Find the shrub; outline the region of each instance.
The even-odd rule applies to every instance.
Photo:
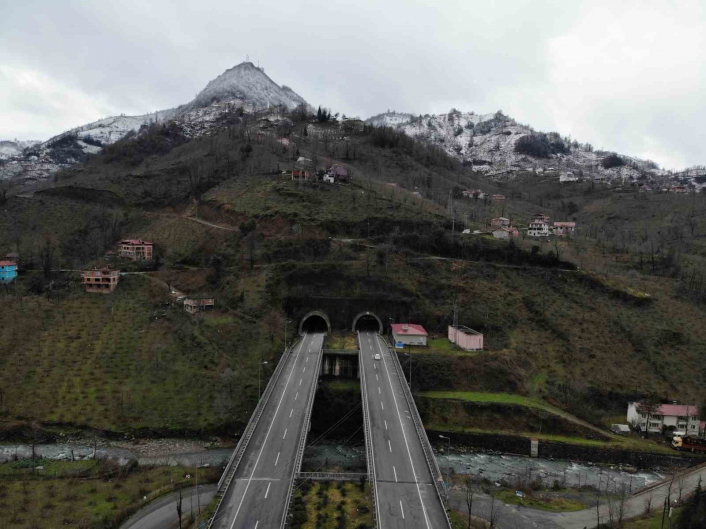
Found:
[[[606,169],[608,169],[625,165],[625,160],[615,153],[611,153],[602,160],[602,166]]]
[[[534,133],[521,137],[516,143],[514,149],[516,153],[523,154],[539,158],[547,158],[554,154],[564,154],[569,151],[568,147],[557,133]]]

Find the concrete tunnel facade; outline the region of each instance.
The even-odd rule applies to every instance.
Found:
[[[331,333],[331,325],[330,320],[327,314],[320,310],[313,310],[304,315],[300,321],[298,329],[298,334],[302,335],[304,330],[305,322],[309,319],[314,317],[318,317],[324,320],[329,334]]]
[[[356,332],[356,327],[360,319],[364,317],[372,317],[377,321],[378,325],[378,333],[382,335],[384,332],[384,327],[382,321],[375,313],[368,311],[358,313],[354,318],[351,328],[353,332]]]

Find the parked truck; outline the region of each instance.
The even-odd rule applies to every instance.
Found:
[[[672,441],[672,447],[677,450],[685,450],[695,452],[706,452],[706,439],[702,439],[694,437],[680,436],[675,436]]]

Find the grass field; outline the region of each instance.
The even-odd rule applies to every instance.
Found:
[[[197,469],[181,467],[167,467],[123,469],[107,463],[91,461],[73,462],[51,462],[40,460],[4,463],[0,465],[0,526],[33,529],[48,529],[61,526],[82,527],[116,527],[118,523],[154,498],[178,488],[195,485]],[[218,479],[218,471],[199,469],[199,483],[207,483]],[[35,471],[34,466],[43,466],[45,470]]]
[[[537,493],[537,497],[526,495],[522,498],[519,498],[514,491],[508,490],[502,490],[497,494],[498,499],[506,504],[519,505],[530,508],[556,512],[578,511],[587,508],[588,506],[576,500],[562,498],[540,497],[541,493]]]
[[[501,433],[517,434],[549,441],[553,441],[587,446],[667,453],[673,453],[673,449],[649,439],[646,440],[636,436],[619,436],[596,428],[573,416],[567,412],[543,401],[541,399],[503,393],[473,392],[451,392],[438,391],[434,392],[420,392],[417,397],[438,400],[460,401],[474,403],[499,405],[498,410],[502,414],[502,407],[510,405],[519,406],[550,413],[564,421],[569,432],[571,426],[579,426],[580,430],[589,434],[594,433],[604,436],[604,440],[588,439],[584,436],[536,431],[521,430],[521,422],[514,423],[509,421],[508,426],[503,429],[489,429],[480,424],[474,427],[467,426],[467,421],[457,420],[455,424],[433,422],[439,417],[432,417],[425,427],[435,430],[443,430],[455,432],[482,433]]]

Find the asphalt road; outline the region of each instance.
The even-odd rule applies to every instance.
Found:
[[[179,500],[179,492],[174,492],[156,500],[139,511],[122,525],[119,529],[173,529],[179,527],[178,518],[176,507]],[[193,509],[195,517],[199,506],[202,511],[208,505],[215,495],[216,491],[216,485],[206,485],[199,487],[199,500],[196,499],[196,487],[182,490],[182,521],[186,523]]]
[[[292,476],[298,469],[294,468],[295,458],[303,427],[308,399],[311,392],[315,391],[318,375],[315,368],[322,349],[324,333],[306,334],[299,345],[290,355],[265,408],[217,514],[214,527],[220,529],[279,529],[287,507],[286,503]]]
[[[417,434],[402,388],[403,380],[398,376],[387,348],[381,346],[378,336],[375,332],[360,332],[360,365],[364,372],[370,424],[373,462],[376,475],[376,492],[379,529],[401,528],[440,529],[447,527],[444,508],[436,492],[424,454],[421,442]],[[374,354],[380,354],[381,360],[374,360]]]

